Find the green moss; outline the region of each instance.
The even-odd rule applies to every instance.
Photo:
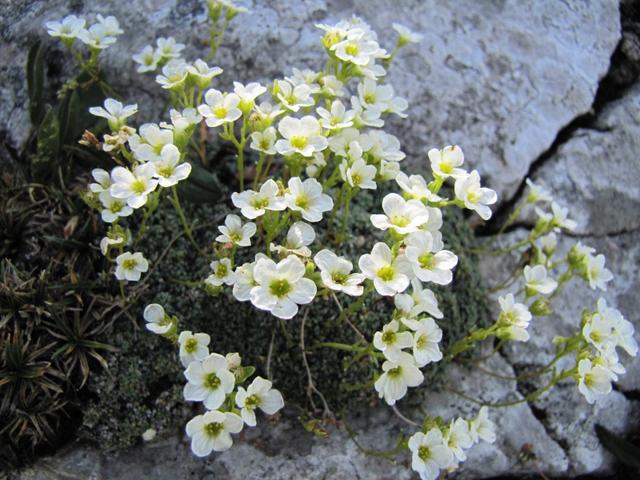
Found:
[[[198,289],[185,286],[180,280],[204,279],[209,273],[207,262],[196,253],[183,236],[176,241],[149,281],[148,294],[131,312],[137,322],[122,323],[110,341],[122,350],[109,358],[110,372],[93,379],[90,388],[96,395],[86,412],[83,433],[108,447],[124,446],[136,442],[147,428],[152,427],[159,431],[171,428],[182,428],[189,410],[181,396],[184,379],[176,348],[167,341],[144,330],[141,312],[145,304],[153,301],[163,304],[166,310],[180,319],[180,329],[207,332],[212,338],[211,350],[223,353],[238,351],[243,359],[243,364],[257,366],[257,374],[265,376],[270,345],[273,338],[270,373],[276,387],[281,390],[288,405],[296,405],[308,411],[311,406],[307,394],[307,376],[303,364],[300,344],[301,314],[289,321],[282,321],[253,307],[249,302],[239,303],[226,293],[213,297]],[[338,323],[338,310],[332,298],[315,299],[307,314],[305,333],[307,357],[316,387],[323,393],[333,412],[340,412],[344,406],[376,402],[377,395],[371,387],[350,391],[347,386],[368,383],[379,367],[364,359],[346,368],[352,353],[317,347],[318,343],[326,341],[353,343],[357,335],[344,323]],[[484,304],[481,283],[474,258],[463,254],[472,241],[472,234],[459,211],[446,211],[443,235],[448,247],[460,256],[453,287],[435,289],[445,318],[438,322],[444,332],[444,347],[483,321]],[[370,227],[369,214],[378,208],[383,192],[374,195],[361,195],[352,206],[349,239],[340,246],[341,252],[352,259],[370,249],[382,233]],[[158,214],[141,248],[152,259],[165,249],[167,242],[181,230],[179,221],[170,209],[163,209]],[[352,320],[368,339],[388,321],[393,308],[392,299],[372,296],[365,304],[362,312]],[[226,206],[189,206],[188,217],[197,224],[212,224],[209,228],[197,229],[196,234],[201,244],[212,241],[217,234],[216,227],[226,210]],[[442,367],[441,363],[425,369],[425,388],[432,388],[439,380]],[[345,308],[351,300],[345,296],[339,296]],[[322,405],[318,398],[313,398],[316,404]]]

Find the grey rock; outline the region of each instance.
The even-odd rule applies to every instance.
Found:
[[[389,80],[410,102],[410,122],[393,122],[388,129],[398,135],[415,168],[425,169],[425,152],[431,147],[453,143],[463,146],[470,165],[478,168],[503,199],[511,196],[531,164],[552,143],[559,129],[590,108],[600,79],[607,72],[610,57],[621,36],[617,0],[584,3],[579,1],[532,3],[509,1],[478,2],[471,0],[443,3],[434,1],[342,0],[247,2],[252,13],[234,19],[217,61],[226,71],[220,85],[228,86],[233,81],[266,80],[289,73],[292,67],[323,68],[322,50],[314,23],[336,21],[356,13],[361,16],[379,32],[382,45],[392,48],[395,34],[389,25],[394,21],[403,22],[425,36],[421,44],[402,51],[391,69]],[[0,74],[7,79],[0,87],[4,101],[0,109],[0,127],[13,145],[22,145],[28,134],[24,72],[27,46],[32,39],[47,37],[41,24],[71,12],[82,15],[95,13],[116,14],[126,32],[115,47],[108,49],[103,62],[116,87],[127,100],[139,102],[143,113],[140,118],[153,118],[161,108],[161,89],[148,78],[137,75],[129,56],[159,35],[173,35],[188,45],[187,58],[205,55],[206,15],[201,1],[131,0],[124,11],[120,1],[13,0],[0,6],[0,24],[4,25],[0,45]],[[46,40],[53,46],[50,63],[58,65],[63,58],[62,74],[69,74],[70,62],[53,39]],[[392,9],[393,15],[379,15]]]

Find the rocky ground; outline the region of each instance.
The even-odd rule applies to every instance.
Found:
[[[426,36],[421,44],[402,52],[390,75],[390,81],[410,103],[410,121],[390,127],[398,135],[415,169],[423,168],[426,150],[434,145],[460,143],[468,159],[500,194],[499,212],[485,230],[489,232],[521,196],[526,175],[549,187],[579,223],[575,236],[605,254],[615,278],[604,296],[640,329],[639,277],[640,257],[640,191],[637,180],[640,176],[640,84],[636,84],[640,55],[638,2],[568,0],[536,2],[458,0],[454,2],[366,0],[249,1],[252,14],[236,18],[218,59],[225,72],[221,82],[267,80],[295,66],[317,68],[321,51],[314,23],[335,21],[355,13],[361,16],[379,32],[382,44],[392,45],[391,21],[402,22]],[[118,453],[106,453],[87,446],[75,445],[15,476],[25,480],[60,478],[96,479],[183,478],[411,478],[405,467],[363,454],[345,433],[335,432],[327,439],[312,439],[293,418],[253,431],[232,450],[203,461],[193,458],[181,434]],[[611,473],[613,459],[598,443],[593,424],[600,423],[621,434],[639,426],[640,359],[634,360],[610,396],[589,407],[573,385],[562,385],[531,406],[523,405],[493,414],[499,432],[497,444],[476,446],[457,474],[460,479],[543,473],[549,476]],[[17,148],[26,139],[28,124],[23,71],[29,42],[44,35],[42,23],[70,12],[116,14],[127,33],[107,55],[113,77],[129,87],[126,96],[138,102],[149,118],[157,109],[151,101],[160,91],[136,75],[128,57],[158,35],[173,35],[188,45],[188,56],[202,55],[207,16],[198,0],[130,0],[125,12],[120,1],[11,0],[0,6],[0,96],[0,139]],[[558,299],[556,313],[531,325],[532,341],[507,348],[487,361],[485,367],[507,376],[525,366],[543,365],[551,358],[550,339],[576,329],[580,321],[576,313],[594,301],[595,295],[581,287],[568,289]],[[449,367],[453,385],[491,401],[518,397],[525,386],[455,366]],[[389,430],[404,428],[399,421],[384,410],[357,421],[363,447],[382,449]],[[424,406],[431,413],[447,416],[474,411],[474,405],[447,392],[429,395]],[[489,259],[482,266],[487,279],[501,279],[509,265]],[[58,76],[67,70],[52,50],[50,62]],[[517,227],[509,234],[517,237],[521,232]]]

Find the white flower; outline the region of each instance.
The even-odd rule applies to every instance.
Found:
[[[311,95],[311,89],[307,84],[302,84],[294,86],[290,83],[284,80],[277,80],[273,83],[276,90],[276,97],[281,103],[283,107],[293,112],[297,112],[300,108],[312,106],[314,105],[314,101]]]
[[[333,75],[324,75],[320,77],[319,81],[321,85],[321,93],[329,97],[342,97],[344,94],[344,83],[339,80]]]
[[[151,162],[160,160],[162,150],[165,145],[173,143],[174,133],[171,129],[162,129],[156,124],[148,123],[140,126],[139,131],[139,135],[133,135],[129,137],[129,144],[136,158],[145,162]]]
[[[143,316],[146,322],[147,322],[145,326],[151,332],[162,335],[167,333],[171,330],[173,323],[170,317],[165,312],[164,308],[159,304],[149,304],[144,308]]]
[[[104,103],[104,107],[92,107],[88,110],[92,115],[104,118],[106,119],[112,131],[118,131],[125,123],[125,119],[135,114],[138,110],[137,104],[123,106],[122,103],[112,98],[107,98]]]
[[[547,256],[551,256],[556,249],[557,245],[557,236],[555,232],[551,232],[539,238],[537,243],[542,250]]]
[[[457,256],[452,252],[447,250],[440,250],[434,246],[434,239],[431,233],[424,231],[419,231],[410,234],[406,240],[406,247],[405,254],[410,263],[416,277],[423,282],[432,282],[441,285],[446,285],[450,283],[453,277],[452,270],[457,264],[458,260]]]
[[[406,200],[396,193],[390,193],[385,196],[382,201],[382,207],[385,214],[375,214],[370,217],[371,222],[377,229],[386,230],[390,228],[399,234],[406,234],[418,231],[419,227],[428,221],[429,213],[423,203],[417,200]]]
[[[409,198],[421,201],[437,202],[442,198],[432,193],[427,186],[427,183],[423,176],[419,175],[414,175],[408,176],[403,172],[399,172],[395,178],[396,182]]]
[[[425,378],[416,365],[412,355],[404,352],[399,352],[395,361],[385,360],[382,366],[383,373],[376,381],[374,386],[380,397],[384,399],[389,405],[393,405],[407,393],[407,387],[415,387],[421,384]]]
[[[268,258],[265,254],[258,253],[254,262],[248,262],[236,268],[235,275],[236,273],[236,280],[233,286],[232,294],[239,301],[249,301],[251,297],[250,293],[252,288],[258,285],[257,284],[253,276],[253,270],[258,259],[263,258]]]
[[[123,167],[115,167],[111,173],[111,176],[113,184],[110,188],[110,193],[114,198],[125,199],[128,205],[135,209],[142,207],[147,201],[147,195],[157,187],[158,181],[152,177],[156,176],[155,166],[151,163],[147,163],[138,165],[133,172]]]
[[[357,29],[353,29],[347,33],[346,39],[337,43],[331,47],[336,57],[343,61],[352,63],[361,66],[366,66],[372,58],[381,55],[381,50],[377,42],[368,38],[363,30]]]
[[[457,418],[456,420],[451,422],[447,431],[445,438],[445,442],[457,460],[462,461],[466,460],[466,455],[464,451],[472,446],[473,442],[472,438],[469,432],[469,427],[467,422],[461,418]]]
[[[439,361],[444,357],[439,348],[439,343],[442,338],[442,331],[431,317],[425,317],[419,320],[407,319],[403,319],[403,323],[415,332],[412,339],[413,349],[413,355],[417,365],[421,368],[429,363]]]
[[[613,279],[613,275],[611,271],[605,268],[605,259],[604,255],[600,254],[594,257],[587,257],[586,268],[586,274],[590,287],[594,290],[598,288],[606,292],[608,286],[605,284]]]
[[[241,209],[242,215],[249,219],[254,219],[264,214],[266,210],[279,211],[286,209],[286,205],[283,197],[279,195],[279,187],[273,179],[269,179],[261,186],[259,192],[251,190],[246,190],[240,193],[234,192],[231,197],[234,206]]]
[[[240,100],[238,96],[234,93],[229,93],[225,95],[221,92],[215,89],[209,89],[205,95],[205,104],[198,106],[198,111],[204,118],[208,126],[213,128],[228,123],[233,122],[239,118],[243,114],[238,107]]]
[[[311,157],[314,152],[318,152],[323,150],[327,147],[328,143],[327,139],[323,136],[320,124],[315,117],[308,115],[300,119],[288,116],[283,118],[278,125],[278,130],[283,138],[278,140],[275,145],[276,150],[283,155],[290,155],[294,153],[298,153],[305,157]]]
[[[363,292],[363,288],[360,284],[364,281],[365,277],[362,273],[352,273],[353,266],[351,262],[345,258],[338,256],[330,250],[323,249],[314,256],[314,263],[318,266],[323,284],[329,289],[342,292],[348,295],[355,296],[360,296]]]
[[[407,294],[399,294],[395,296],[394,301],[396,307],[400,312],[404,318],[416,318],[422,313],[427,313],[435,318],[439,319],[443,318],[443,314],[438,307],[438,303],[434,293],[429,289],[423,288],[421,282],[416,278],[411,280],[412,291],[411,295]]]
[[[253,271],[253,275],[257,286],[251,290],[251,303],[259,309],[269,311],[278,318],[289,319],[296,315],[299,304],[307,304],[312,301],[317,291],[316,285],[312,280],[304,278],[305,270],[305,265],[298,257],[291,255],[278,263],[266,258],[262,258],[257,261]]]
[[[111,178],[109,173],[105,169],[96,168],[91,171],[92,176],[97,183],[91,183],[89,186],[89,190],[95,193],[108,192],[111,186]]]
[[[186,80],[188,75],[188,65],[181,59],[171,59],[162,69],[162,74],[156,76],[156,82],[161,85],[162,88],[167,89],[171,89],[182,86]]]
[[[466,208],[476,211],[483,220],[488,220],[492,214],[491,209],[487,206],[496,203],[497,199],[497,195],[494,190],[480,186],[480,177],[477,171],[474,170],[468,175],[456,178],[454,188],[456,197],[463,201]]]
[[[108,33],[108,29],[103,24],[97,23],[87,29],[83,29],[78,32],[77,38],[90,47],[90,48],[100,50],[105,49],[114,44],[117,39]]]
[[[186,66],[186,70],[200,88],[203,89],[208,86],[213,78],[223,73],[223,69],[217,66],[211,67],[204,61],[202,59],[198,59],[192,64]]]
[[[235,377],[227,368],[227,363],[225,357],[216,353],[212,353],[202,359],[191,362],[185,371],[184,374],[188,381],[184,388],[184,399],[190,401],[202,401],[207,409],[212,410],[219,408],[224,402],[227,395],[233,391],[235,383]]]
[[[358,158],[352,165],[345,168],[341,166],[344,171],[344,178],[351,187],[363,189],[376,189],[378,184],[374,181],[377,171],[375,166],[369,165],[361,158]]]
[[[320,74],[314,71],[309,69],[305,69],[301,70],[295,67],[291,69],[293,74],[291,77],[285,77],[286,80],[294,86],[303,84],[310,87],[311,94],[316,94],[320,92],[320,86],[317,82]]]
[[[532,267],[527,264],[524,268],[525,285],[527,293],[530,296],[534,295],[538,293],[545,295],[552,293],[557,288],[557,283],[553,278],[548,277],[547,270],[543,265],[536,265]]]
[[[139,73],[144,73],[154,71],[158,68],[158,64],[161,60],[162,56],[160,51],[156,50],[150,45],[146,45],[140,52],[132,56],[133,61],[138,64],[137,71]]]
[[[413,343],[413,336],[409,331],[399,332],[400,325],[398,321],[394,320],[383,326],[383,330],[374,333],[373,344],[375,348],[383,352],[386,358],[391,361],[397,361],[397,360],[402,352],[402,349],[410,347]]]
[[[269,249],[278,253],[282,256],[287,256],[291,254],[303,257],[310,257],[312,253],[308,247],[315,239],[315,231],[310,225],[304,222],[298,221],[293,224],[288,230],[285,244],[282,246],[271,244]]]
[[[180,152],[176,146],[172,144],[167,144],[162,149],[160,155],[160,160],[153,163],[158,181],[159,185],[163,187],[170,187],[187,178],[191,171],[191,166],[188,162],[180,163]]]
[[[68,15],[60,21],[48,21],[45,25],[48,30],[48,34],[53,37],[59,37],[62,39],[75,39],[80,33],[84,29],[86,21],[73,15]]]
[[[233,413],[215,411],[208,411],[201,415],[195,417],[186,424],[186,433],[191,439],[191,448],[193,453],[199,457],[204,457],[208,455],[213,451],[224,451],[229,449],[232,445],[231,433],[239,433],[243,427],[243,421],[239,416]]]
[[[377,242],[373,248],[371,254],[362,255],[359,260],[359,268],[367,278],[373,280],[375,288],[380,295],[391,296],[404,291],[409,286],[410,280],[409,276],[411,268],[403,255],[394,258],[389,246],[381,242]]]
[[[380,161],[379,173],[378,171],[380,181],[389,181],[395,179],[400,172],[400,166],[397,162],[382,160]]]
[[[362,146],[363,150],[368,152],[372,155],[374,159],[382,161],[383,160],[390,162],[401,162],[407,155],[400,150],[400,142],[395,136],[380,130],[371,130],[368,133],[361,135],[359,140]]]
[[[364,79],[357,87],[360,104],[366,109],[376,110],[380,112],[384,112],[391,101],[394,94],[393,88],[389,85],[378,85],[376,81],[371,79]]]
[[[331,110],[329,111],[324,108],[320,107],[317,108],[317,113],[321,118],[319,122],[322,127],[328,130],[336,130],[351,127],[353,124],[353,120],[355,116],[355,111],[351,110],[346,111],[344,104],[339,100],[334,100],[331,105]]]
[[[165,59],[170,58],[175,58],[179,57],[180,52],[184,49],[185,45],[180,43],[177,43],[173,37],[163,38],[165,37],[159,37],[156,42],[159,54]]]
[[[281,394],[278,390],[272,388],[272,382],[261,377],[256,377],[245,391],[244,387],[239,387],[235,397],[237,406],[241,409],[241,417],[248,426],[256,426],[256,417],[255,410],[258,408],[268,415],[273,415],[284,406],[284,401]]]
[[[265,122],[269,125],[284,111],[277,105],[273,105],[268,102],[262,102],[255,107],[255,113],[261,121]]]
[[[492,443],[496,440],[495,425],[488,417],[488,409],[486,406],[482,406],[479,411],[478,416],[474,419],[468,421],[469,427],[469,434],[475,444],[481,439],[488,443]]]
[[[99,245],[101,253],[106,256],[108,252],[111,247],[118,247],[123,246],[127,243],[127,238],[126,234],[120,233],[113,234],[109,233],[108,235],[102,238]]]
[[[125,32],[120,28],[118,20],[114,16],[110,16],[104,17],[100,14],[97,14],[96,18],[98,23],[104,28],[107,35],[114,36],[120,35]]]
[[[266,87],[263,86],[256,82],[249,82],[246,86],[238,82],[234,82],[234,92],[240,99],[239,107],[243,112],[247,113],[254,107],[256,98],[267,91]]]
[[[422,40],[423,36],[420,34],[414,32],[402,25],[397,23],[392,23],[392,28],[398,32],[399,36],[398,42],[401,46],[405,45],[409,43],[418,43]]]
[[[464,155],[461,148],[456,145],[443,147],[442,151],[434,148],[428,151],[428,155],[434,175],[444,178],[452,177],[456,179],[467,175],[467,173],[464,169],[460,168],[464,161]]]
[[[224,243],[231,243],[241,247],[247,247],[251,245],[251,237],[256,233],[256,226],[254,222],[249,222],[243,225],[241,219],[236,215],[230,214],[225,217],[225,224],[217,227],[222,234],[215,238],[217,242]]]
[[[175,132],[176,136],[180,133],[198,124],[202,119],[202,117],[195,108],[186,108],[181,112],[172,108],[169,113],[170,113],[171,124],[162,121],[159,126],[165,129],[171,129]]]
[[[412,452],[412,469],[420,474],[421,480],[436,480],[439,476],[440,470],[448,467],[453,462],[453,455],[451,451],[445,443],[442,433],[439,428],[433,427],[426,434],[419,432],[415,433],[409,440],[408,444],[409,448]]]
[[[540,203],[552,202],[553,199],[551,193],[545,188],[539,185],[535,184],[527,177],[526,183],[529,188],[529,193],[527,197],[527,202],[531,204]]]
[[[251,133],[250,137],[251,141],[250,148],[259,151],[266,153],[268,155],[275,155],[276,153],[275,143],[277,138],[276,128],[271,126],[261,132],[259,131]]]
[[[241,357],[238,352],[234,352],[230,353],[226,353],[225,359],[227,363],[227,369],[232,372],[233,372],[238,369],[241,365],[241,361],[242,361]]]
[[[202,360],[209,355],[208,346],[210,342],[210,336],[205,333],[198,333],[194,334],[190,331],[182,331],[178,337],[179,349],[179,355],[181,362],[184,367],[188,367],[192,361]]]
[[[291,177],[288,182],[288,189],[284,197],[286,205],[290,210],[301,212],[303,218],[310,222],[318,222],[322,220],[322,212],[333,210],[333,199],[328,195],[323,193],[322,185],[315,178],[309,178],[303,181],[298,177]]]
[[[607,306],[607,301],[603,298],[599,298],[597,305],[598,307],[597,314],[611,323],[613,329],[612,336],[616,346],[621,346],[630,356],[636,356],[638,351],[638,346],[634,336],[634,327],[632,323],[625,319],[620,311],[614,308]]]
[[[131,252],[125,252],[116,257],[116,265],[115,276],[118,280],[137,281],[140,279],[142,273],[147,272],[148,268],[148,263],[141,252],[129,253]]]
[[[498,336],[519,341],[528,341],[529,335],[527,329],[532,317],[527,305],[515,302],[514,295],[510,293],[504,296],[498,298],[501,309],[498,321],[501,327],[498,332]]]
[[[598,396],[607,394],[611,392],[612,388],[611,382],[613,378],[612,372],[606,368],[600,365],[594,365],[590,359],[581,359],[578,365],[578,389],[584,396],[589,404],[593,404]]]
[[[552,202],[551,206],[552,212],[550,213],[545,212],[539,208],[535,209],[537,215],[545,221],[550,222],[554,229],[557,231],[562,228],[571,231],[575,230],[577,224],[575,221],[568,218],[568,209],[562,207],[555,202]]]
[[[118,218],[128,216],[132,214],[133,210],[130,206],[128,206],[124,200],[113,198],[108,191],[104,191],[99,194],[99,199],[104,208],[101,213],[102,220],[107,223],[112,223],[118,220]]]
[[[224,284],[232,286],[235,281],[235,273],[233,269],[229,258],[222,258],[222,259],[211,262],[210,267],[213,272],[205,281],[208,284],[214,286],[220,286]]]

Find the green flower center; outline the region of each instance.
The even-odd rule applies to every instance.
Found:
[[[431,453],[429,448],[423,445],[419,447],[418,452],[418,457],[424,462],[425,462],[431,457]]]
[[[359,51],[359,46],[356,44],[352,43],[348,45],[347,45],[345,49],[345,51],[348,55],[353,56],[354,56],[358,55]]]
[[[392,266],[388,265],[381,267],[377,272],[377,276],[381,279],[386,282],[391,281],[395,276],[395,271]]]
[[[435,261],[434,257],[432,253],[425,253],[419,257],[418,260],[422,269],[430,270],[433,269],[435,265]]]
[[[290,142],[293,147],[297,149],[304,149],[308,144],[308,138],[303,136],[295,136],[291,138]]]
[[[218,388],[220,386],[221,382],[218,376],[214,373],[210,373],[208,374],[207,374],[204,380],[204,385],[209,389],[214,390]]]
[[[444,173],[449,174],[452,172],[454,167],[450,163],[446,162],[441,162],[440,166],[440,170]]]
[[[239,242],[241,239],[242,241],[242,234],[238,232],[232,232],[229,236],[232,242]]]
[[[222,423],[218,422],[212,422],[205,425],[204,430],[208,436],[212,437],[216,437],[221,433],[224,431],[224,426]]]
[[[220,263],[216,268],[216,269],[215,273],[217,277],[222,278],[226,277],[228,273],[228,269],[226,265],[222,263]]]
[[[352,174],[352,181],[354,186],[360,185],[362,178],[359,174]]]
[[[401,366],[397,366],[387,371],[387,375],[391,378],[396,378],[400,376],[402,372],[402,368]]]
[[[219,105],[212,109],[212,110],[215,116],[219,118],[220,119],[224,118],[227,116],[228,112],[225,106],[223,105]]]
[[[374,94],[372,93],[367,93],[369,94],[365,94],[363,98],[366,103],[370,104],[374,104],[376,100],[376,98]]]
[[[260,398],[256,395],[252,395],[248,397],[247,397],[245,401],[245,406],[249,409],[254,409],[260,405]]]
[[[388,331],[383,332],[382,337],[382,339],[383,343],[387,344],[391,344],[395,342],[396,337],[396,333],[388,330]]]
[[[278,298],[282,298],[292,291],[292,286],[288,280],[284,279],[280,279],[278,280],[274,280],[270,283],[269,288],[271,294]]]
[[[197,349],[198,345],[198,341],[194,338],[189,338],[185,343],[184,347],[186,352],[189,353],[194,353]]]
[[[474,204],[478,203],[479,199],[479,197],[478,193],[474,191],[471,191],[467,193],[467,198],[470,203]]]
[[[174,172],[174,168],[170,166],[164,166],[160,167],[156,167],[156,170],[158,174],[159,175],[166,178],[170,177]]]
[[[391,223],[396,226],[400,227],[404,227],[408,225],[410,220],[405,217],[401,216],[393,216],[391,219]]]
[[[117,213],[121,211],[124,207],[124,202],[120,201],[113,201],[110,207],[110,211],[113,213]]]
[[[333,272],[331,276],[332,280],[336,283],[341,285],[345,284],[348,278],[348,275],[344,273],[340,272]]]
[[[128,260],[124,260],[122,265],[125,270],[134,270],[137,265],[137,261],[134,259],[126,259]]]
[[[300,208],[304,210],[309,209],[307,208],[311,205],[307,196],[303,194],[301,194],[296,197],[295,205]]]
[[[586,386],[590,388],[594,386],[596,382],[593,374],[589,373],[587,373],[584,377],[584,382]]]
[[[147,186],[145,181],[140,179],[135,179],[131,184],[131,191],[137,194],[143,194],[145,191]]]
[[[269,202],[268,198],[260,197],[255,197],[252,201],[251,205],[256,209],[264,209],[269,206]]]
[[[419,335],[416,341],[416,348],[419,350],[424,348],[428,342],[428,339],[426,334],[422,334],[420,335]]]

